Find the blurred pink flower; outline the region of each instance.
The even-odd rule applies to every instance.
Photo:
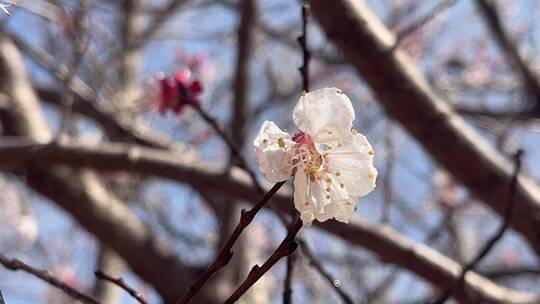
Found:
[[[69,286],[73,288],[79,288],[80,284],[75,271],[71,266],[66,265],[62,266],[61,266],[54,270],[55,275],[61,280]]]
[[[173,111],[176,115],[179,115],[187,105],[197,106],[201,103],[197,96],[202,92],[202,86],[198,80],[190,81],[190,72],[176,72],[172,78],[162,77],[159,80],[160,87],[158,97],[158,107],[161,114],[165,114],[169,110]]]

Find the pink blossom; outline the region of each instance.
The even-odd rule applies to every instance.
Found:
[[[168,78],[164,77],[159,79],[160,87],[160,93],[158,98],[159,106],[158,106],[160,113],[165,114],[168,110],[172,110],[177,115],[179,115],[187,105],[198,106],[200,103],[198,96],[202,91],[202,85],[198,80],[190,81],[190,72],[176,72],[172,77]]]

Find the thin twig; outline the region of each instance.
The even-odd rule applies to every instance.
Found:
[[[285,181],[275,184],[255,206],[251,210],[247,211],[244,209],[242,210],[240,220],[230,237],[213,262],[197,282],[190,287],[188,291],[177,303],[180,304],[185,304],[190,302],[197,293],[205,284],[211,276],[226,265],[230,260],[233,254],[231,250],[233,246],[238,239],[243,230],[250,224],[255,216],[270,199],[283,185]]]
[[[345,292],[342,288],[337,285],[331,275],[326,271],[322,265],[316,258],[309,248],[306,243],[302,238],[298,238],[297,241],[299,244],[304,256],[309,260],[309,264],[329,283],[338,294],[341,299],[343,303],[350,304],[354,304],[352,297]]]
[[[229,137],[220,127],[216,119],[211,116],[198,105],[192,105],[195,109],[201,116],[214,130],[222,139],[228,147],[233,158],[236,162],[238,166],[246,171],[250,177],[257,190],[260,194],[264,193],[264,189],[257,179],[254,171],[249,168],[245,160],[242,156],[240,152],[236,147],[236,146]]]
[[[58,133],[57,133],[54,140],[65,140],[68,136],[68,130],[72,120],[73,105],[75,96],[74,92],[70,89],[74,84],[77,74],[78,69],[83,62],[83,57],[88,47],[88,42],[86,37],[87,31],[86,25],[90,7],[90,0],[81,0],[77,10],[72,19],[73,23],[73,27],[68,30],[68,34],[73,44],[74,48],[72,57],[73,57],[67,65],[67,72],[65,84],[65,92],[61,101],[62,108],[61,115],[61,121]]]
[[[303,63],[299,70],[302,80],[303,90],[308,93],[309,89],[309,63],[311,54],[310,53],[307,44],[307,24],[309,12],[309,7],[308,3],[304,1],[302,5],[301,13],[302,23],[302,34],[298,38],[298,42],[301,48],[303,57]],[[287,256],[286,271],[284,283],[283,300],[283,304],[292,304],[292,278],[294,269],[295,255],[291,254]],[[291,229],[294,224],[294,220],[291,224]]]
[[[390,211],[393,198],[392,179],[394,167],[395,157],[395,152],[393,140],[394,138],[394,131],[393,122],[389,118],[386,123],[385,143],[386,153],[385,157],[386,161],[385,172],[382,183],[383,183],[383,201],[381,215],[381,222],[385,224],[389,222],[390,218]]]
[[[412,34],[421,28],[435,18],[441,13],[454,5],[459,0],[443,0],[434,8],[426,15],[419,19],[413,22],[402,30],[396,34],[396,46],[400,44],[404,39],[406,37]]]
[[[309,62],[311,55],[307,45],[307,21],[309,13],[309,4],[305,1],[302,6],[302,35],[298,38],[298,42],[301,46],[303,57],[303,65],[299,69],[302,77],[303,83],[303,90],[307,92],[309,91]]]
[[[0,304],[5,304],[5,303],[1,290],[0,291]]]
[[[500,15],[496,7],[496,3],[494,1],[484,0],[476,0],[477,4],[489,30],[493,35],[498,44],[503,51],[505,56],[509,61],[523,82],[523,88],[526,95],[533,103],[531,111],[537,116],[540,114],[540,79],[526,58],[520,54],[519,49],[509,33],[505,29]]]
[[[521,157],[523,153],[523,150],[518,150],[514,156],[514,171],[510,182],[506,208],[504,214],[504,221],[493,236],[487,242],[482,249],[474,259],[463,267],[460,276],[442,293],[431,303],[436,304],[442,304],[449,299],[455,290],[463,284],[467,273],[475,268],[478,263],[485,257],[502,237],[507,229],[510,223],[512,217],[518,178],[521,167]]]
[[[33,275],[43,281],[59,289],[74,299],[80,301],[84,303],[95,304],[100,304],[97,300],[71,287],[45,270],[40,270],[29,265],[17,259],[9,259],[0,253],[0,263],[9,270],[16,271],[20,270]]]
[[[244,281],[237,289],[225,302],[225,304],[229,304],[234,303],[239,300],[241,296],[247,292],[265,273],[269,270],[282,258],[291,255],[296,249],[298,245],[294,240],[296,235],[302,226],[303,225],[297,212],[296,219],[283,240],[279,246],[270,257],[266,260],[262,266],[255,265],[251,270],[247,277]]]
[[[292,275],[294,270],[294,266],[296,257],[295,254],[292,254],[287,257],[286,269],[286,273],[284,281],[283,302],[281,303],[286,304],[291,304],[292,302]]]
[[[140,303],[143,304],[148,304],[148,303],[140,293],[126,284],[124,280],[121,277],[115,278],[99,270],[98,270],[96,271],[95,272],[95,276],[99,279],[111,282],[112,283],[123,289],[127,292],[135,299]]]

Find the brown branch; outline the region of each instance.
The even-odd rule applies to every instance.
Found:
[[[304,1],[302,5],[301,11],[302,29],[302,35],[298,38],[298,42],[301,48],[303,56],[303,65],[299,69],[302,79],[302,85],[304,93],[309,91],[309,66],[310,54],[307,43],[307,28],[309,11],[309,7],[308,3]],[[294,267],[295,257],[293,254],[287,255],[286,271],[284,283],[283,300],[283,304],[290,304],[292,301],[292,279]],[[292,221],[291,226],[291,230],[294,223]]]
[[[282,258],[291,255],[296,249],[298,245],[295,241],[295,237],[296,235],[303,225],[301,220],[296,215],[296,220],[279,246],[269,258],[265,262],[262,266],[255,265],[252,269],[243,283],[238,288],[224,303],[228,304],[234,303],[268,271]]]
[[[523,276],[527,275],[532,276],[540,276],[540,267],[536,266],[517,266],[517,267],[497,269],[482,270],[481,273],[484,276],[491,279],[499,279],[507,277]]]
[[[97,256],[95,260],[95,268],[103,272],[110,274],[118,275],[128,268],[126,264],[119,255],[107,246],[100,242],[98,249]],[[95,279],[93,283],[92,292],[95,298],[104,303],[116,303],[120,301],[122,295],[120,290],[113,285],[103,280]]]
[[[123,289],[127,292],[135,299],[140,303],[143,304],[148,304],[148,303],[140,293],[126,284],[122,277],[115,278],[99,270],[98,270],[96,271],[95,272],[95,276],[99,279],[103,280],[108,281],[118,286]]]
[[[94,120],[102,126],[109,137],[124,142],[134,142],[142,145],[167,149],[176,148],[188,149],[185,147],[179,147],[179,144],[172,144],[167,140],[153,134],[137,125],[133,124],[131,120],[123,116],[119,115],[112,109],[97,105],[96,94],[91,88],[78,77],[74,77],[68,88],[74,95],[72,110],[86,116]],[[10,34],[11,37],[17,46],[37,64],[46,70],[59,81],[67,83],[67,68],[56,62],[55,59],[45,52],[32,47],[21,38],[14,34]],[[40,99],[61,107],[62,105],[63,93],[57,90],[45,87],[38,87],[37,90]]]
[[[54,287],[62,291],[69,296],[74,299],[80,301],[84,303],[93,304],[99,304],[99,302],[90,296],[83,293],[71,287],[67,284],[54,276],[49,272],[45,270],[41,270],[27,264],[17,259],[8,259],[5,255],[0,254],[0,264],[1,264],[8,269],[14,271],[22,271],[32,275]]]
[[[483,247],[474,259],[468,263],[463,267],[457,280],[455,281],[431,303],[438,304],[442,304],[451,297],[457,287],[462,285],[468,272],[474,269],[479,263],[491,250],[502,237],[506,231],[512,218],[515,201],[515,197],[517,182],[521,167],[521,160],[522,152],[520,149],[514,156],[514,171],[509,186],[507,200],[507,206],[505,211],[503,223]]]
[[[284,304],[288,304],[292,303],[292,282],[295,263],[296,257],[294,253],[288,256],[287,255],[286,268],[286,272],[284,282],[283,300],[282,303]]]
[[[68,136],[68,132],[72,119],[72,115],[74,95],[73,91],[69,89],[73,84],[79,68],[82,64],[84,59],[84,55],[88,46],[88,40],[86,36],[88,35],[88,30],[85,25],[86,25],[90,7],[90,0],[84,0],[79,2],[79,4],[71,19],[73,26],[67,29],[67,33],[73,46],[72,54],[72,58],[67,65],[67,73],[65,76],[65,80],[66,92],[61,101],[62,106],[60,127],[58,132],[55,137],[55,140],[62,140]]]
[[[512,163],[501,155],[462,118],[454,110],[439,93],[433,90],[426,79],[403,50],[395,47],[396,39],[363,0],[337,0],[333,1],[311,0],[311,10],[329,37],[355,67],[373,92],[390,117],[401,123],[418,141],[433,158],[469,190],[477,198],[500,214],[504,214],[506,203],[506,185],[512,174]],[[536,253],[540,256],[540,216],[540,188],[528,177],[519,178],[515,199],[521,203],[516,205],[515,214],[510,225],[524,236]]]
[[[436,5],[430,12],[421,18],[413,22],[403,29],[396,34],[397,40],[396,45],[400,44],[406,37],[414,33],[423,27],[428,23],[434,19],[439,15],[454,5],[458,0],[443,0]]]
[[[154,235],[150,230],[132,211],[129,207],[119,201],[117,197],[108,192],[97,175],[87,170],[75,171],[69,168],[46,163],[42,163],[23,167],[24,181],[30,188],[46,197],[65,210],[86,229],[102,242],[117,252],[130,266],[133,272],[152,285],[165,301],[169,302],[178,297],[178,284],[186,284],[197,274],[197,270],[188,267],[180,262],[170,245]],[[4,36],[0,38],[0,90],[9,96],[9,106],[0,112],[4,134],[16,135],[36,141],[48,141],[51,137],[48,127],[26,73],[20,53],[8,37]],[[20,173],[20,168],[15,168],[15,173]]]
[[[190,302],[197,293],[206,283],[211,276],[226,265],[230,260],[233,254],[232,249],[233,246],[238,239],[243,230],[251,223],[255,216],[271,198],[286,182],[278,182],[266,194],[251,210],[247,211],[244,208],[241,213],[240,221],[227,241],[213,262],[203,274],[199,280],[190,287],[188,291],[177,303],[180,304],[186,304]]]
[[[249,168],[239,149],[237,147],[225,132],[221,128],[215,118],[211,116],[198,105],[194,105],[193,107],[201,116],[212,128],[228,147],[233,157],[236,161],[239,167],[245,170],[249,174],[253,181],[259,193],[264,192],[257,181],[255,173],[251,170]]]
[[[194,163],[188,160],[184,160],[172,151],[134,146],[125,144],[113,144],[103,143],[98,146],[92,146],[69,143],[61,145],[46,145],[33,143],[19,139],[15,141],[2,138],[0,142],[0,168],[23,164],[30,161],[34,164],[65,165],[74,168],[88,167],[100,170],[120,170],[140,174],[157,176],[188,184],[200,191],[205,191],[226,194],[229,199],[253,202],[260,198],[253,188],[250,178],[244,174],[225,175],[204,162]],[[451,259],[420,243],[411,241],[386,225],[376,224],[355,218],[348,225],[335,222],[314,223],[314,225],[341,239],[357,246],[361,246],[375,253],[384,261],[405,268],[439,288],[446,288],[449,281],[457,280],[459,273],[459,265]],[[469,272],[462,287],[457,289],[457,295],[473,292],[486,302],[503,304],[514,303],[537,303],[538,297],[529,293],[518,292],[495,284],[473,272]],[[292,196],[277,194],[271,198],[276,202],[280,212],[284,214],[290,212]],[[74,206],[70,205],[70,198],[63,198],[65,205],[76,211],[76,217],[96,213],[94,208],[78,210],[82,207],[87,207],[86,203]],[[126,229],[133,225],[122,219],[114,218],[115,224],[120,224]],[[106,228],[110,224],[108,220],[98,225]],[[104,210],[97,213],[105,212],[106,219],[111,213]],[[118,235],[122,241],[126,236]],[[140,248],[144,253],[148,250]]]
[[[298,238],[297,241],[300,245],[300,247],[304,255],[309,261],[309,265],[313,267],[327,282],[334,289],[341,299],[343,303],[350,304],[355,304],[351,296],[346,293],[343,289],[335,285],[334,280],[330,274],[326,271],[320,261],[319,262],[305,242],[302,238]]]
[[[305,0],[302,6],[302,35],[298,38],[298,42],[301,47],[303,58],[303,65],[299,69],[302,77],[303,85],[303,90],[307,92],[309,91],[309,63],[311,56],[311,54],[308,48],[307,41],[307,25],[309,13],[309,5]]]
[[[540,80],[535,72],[531,67],[530,63],[521,55],[518,48],[505,30],[499,14],[493,1],[489,0],[477,0],[477,4],[487,25],[506,57],[513,66],[514,70],[516,70],[523,81],[525,92],[534,102],[533,106],[534,106],[536,116],[540,115]]]
[[[242,147],[246,137],[246,126],[248,119],[248,115],[250,111],[248,100],[250,89],[250,62],[253,45],[254,20],[256,20],[256,4],[254,0],[243,0],[239,2],[241,16],[237,34],[238,40],[238,48],[236,62],[236,69],[234,83],[234,97],[232,113],[233,113],[230,125],[232,132],[232,139],[237,147]],[[237,160],[233,158],[232,161]]]

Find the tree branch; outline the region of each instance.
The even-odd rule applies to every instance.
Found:
[[[35,163],[61,164],[70,166],[74,168],[89,167],[100,170],[122,170],[135,173],[162,177],[189,184],[201,191],[209,191],[217,193],[226,193],[230,200],[243,200],[254,203],[258,198],[258,194],[253,191],[253,185],[249,177],[233,169],[231,175],[224,175],[210,166],[201,162],[196,164],[188,160],[184,160],[173,152],[122,144],[103,144],[93,147],[70,143],[63,145],[26,144],[20,140],[8,140],[4,138],[0,142],[0,155],[5,156],[0,159],[0,168],[20,164],[26,161],[31,161]],[[335,222],[315,223],[315,225],[344,240],[372,251],[379,255],[382,260],[406,268],[439,288],[445,288],[449,282],[458,278],[460,268],[457,263],[424,245],[410,241],[385,225],[374,224],[358,219],[354,219],[347,225]],[[458,288],[456,295],[472,292],[485,301],[491,303],[534,303],[540,299],[531,294],[514,291],[495,284],[471,271],[466,277],[463,287]],[[291,196],[286,191],[272,196],[282,214],[291,211]]]
[[[251,210],[247,211],[243,208],[241,215],[240,220],[233,232],[210,266],[203,274],[198,281],[191,286],[188,291],[177,303],[180,304],[188,304],[198,292],[206,283],[210,277],[226,265],[232,257],[233,253],[231,249],[238,239],[243,230],[251,223],[255,216],[272,197],[286,182],[279,182],[274,185],[265,195]]]
[[[356,68],[373,91],[390,116],[400,122],[424,147],[428,152],[474,195],[500,214],[504,214],[506,203],[506,185],[512,174],[512,165],[491,146],[450,107],[431,87],[403,50],[395,47],[396,39],[362,0],[338,0],[330,2],[322,0],[311,0],[312,11],[332,41],[342,50],[346,57]],[[516,200],[522,202],[515,208],[515,213],[510,224],[526,238],[540,256],[540,188],[529,179],[524,177],[519,179],[516,189]]]
[[[250,89],[249,78],[250,80],[250,62],[253,45],[253,27],[256,16],[256,3],[252,0],[242,0],[240,3],[240,21],[238,29],[238,48],[236,62],[236,69],[234,83],[234,99],[233,103],[231,127],[232,133],[232,139],[236,147],[243,147],[244,141],[246,136],[245,131],[246,125],[250,111],[248,100]]]
[[[297,242],[300,244],[301,251],[308,260],[310,265],[311,266],[316,269],[319,274],[325,279],[330,286],[332,286],[341,299],[343,303],[348,304],[355,304],[351,296],[346,293],[343,289],[336,286],[332,277],[324,268],[322,264],[318,261],[311,251],[310,249],[302,238],[298,238]]]
[[[18,271],[20,270],[32,275],[52,286],[62,291],[69,296],[74,299],[88,304],[99,304],[99,302],[90,296],[83,293],[71,287],[45,270],[41,270],[31,266],[19,260],[15,259],[8,259],[5,255],[0,254],[0,264],[1,264],[8,269],[14,271]],[[0,294],[0,303],[2,303],[3,299]]]
[[[296,235],[303,225],[301,221],[297,215],[296,220],[279,246],[270,257],[266,260],[262,266],[255,265],[252,269],[243,283],[238,288],[225,302],[227,304],[235,303],[250,288],[282,258],[291,255],[296,249],[298,245],[294,240]]]
[[[115,278],[99,270],[97,270],[96,272],[95,270],[95,275],[98,279],[108,281],[112,283],[125,290],[132,297],[142,304],[148,304],[141,294],[137,291],[129,286],[125,282],[121,277]]]
[[[528,96],[527,97],[532,99],[534,112],[536,116],[540,116],[540,80],[535,72],[525,58],[523,58],[515,44],[506,32],[501,21],[501,19],[493,1],[489,0],[476,0],[477,4],[488,27],[506,57],[513,66],[514,70],[518,73],[523,82],[525,92]]]
[[[462,285],[468,272],[474,269],[479,263],[491,250],[502,237],[508,227],[513,214],[515,198],[516,186],[521,167],[521,158],[522,152],[520,149],[514,156],[515,167],[513,175],[510,181],[507,200],[507,204],[503,220],[503,222],[492,237],[486,243],[474,259],[468,263],[462,268],[461,273],[456,281],[453,282],[439,297],[434,300],[433,304],[442,304],[448,300],[458,286]]]
[[[186,283],[197,274],[194,270],[187,267],[180,262],[169,245],[156,238],[131,210],[107,191],[96,175],[89,172],[75,172],[64,167],[52,167],[49,163],[26,167],[25,173],[26,183],[33,189],[53,201],[68,212],[85,228],[120,255],[141,278],[153,285],[163,298],[170,303],[172,299],[178,297],[178,286]],[[9,108],[0,111],[4,134],[24,136],[31,140],[48,141],[51,137],[35,95],[31,87],[19,52],[7,37],[0,37],[0,90],[9,96]]]

